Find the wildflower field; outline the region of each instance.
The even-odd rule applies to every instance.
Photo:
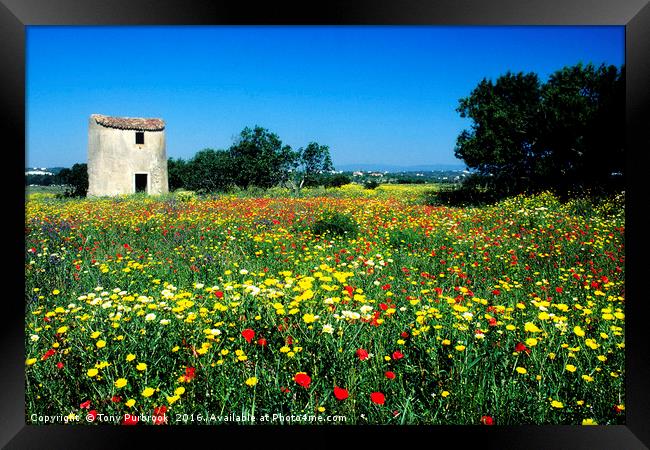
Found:
[[[562,204],[550,194],[512,198],[491,206],[476,208],[431,207],[417,202],[417,192],[397,189],[374,192],[344,188],[332,196],[264,197],[225,196],[204,198],[170,196],[72,200],[33,198],[26,203],[25,244],[26,423],[45,416],[80,417],[79,423],[98,423],[102,415],[120,418],[116,423],[215,424],[219,423],[402,424],[624,424],[625,271],[623,202],[593,205],[578,201]]]

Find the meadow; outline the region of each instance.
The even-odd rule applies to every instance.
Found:
[[[65,417],[80,423],[100,423],[103,415],[119,418],[118,423],[214,424],[218,423],[421,424],[503,425],[524,424],[625,424],[625,285],[624,208],[621,196],[599,204],[583,200],[562,203],[550,193],[514,197],[490,206],[470,208],[436,207],[423,204],[421,186],[382,186],[373,191],[349,185],[339,189],[308,191],[295,198],[280,190],[257,196],[227,195],[207,197],[179,194],[157,198],[140,195],[108,199],[59,199],[46,195],[31,196],[26,203],[25,244],[25,322],[26,422],[42,424],[42,417]]]

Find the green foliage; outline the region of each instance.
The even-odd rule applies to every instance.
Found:
[[[397,248],[407,247],[409,248],[421,246],[425,241],[426,238],[423,233],[413,229],[397,229],[389,232],[388,242],[392,247]]]
[[[179,158],[177,159],[169,158],[167,163],[168,173],[168,184],[170,192],[175,190],[184,188],[187,184],[187,162]]]
[[[470,130],[463,130],[457,139],[455,155],[483,175],[488,176],[487,185],[498,197],[527,192],[538,192],[552,187],[562,196],[570,191],[588,188],[613,191],[622,187],[623,177],[612,178],[612,173],[624,173],[624,69],[618,70],[613,66],[578,65],[554,72],[544,84],[535,73],[506,73],[495,81],[483,79],[467,98],[460,99],[458,111],[462,117],[472,119]]]
[[[331,188],[335,187],[337,188],[347,184],[351,183],[352,181],[350,177],[344,174],[335,174],[333,175],[326,175],[322,177],[322,185],[327,188]]]
[[[174,193],[174,198],[182,202],[189,202],[193,201],[197,199],[197,197],[196,193],[192,191],[178,190]]]
[[[328,234],[336,236],[345,236],[349,238],[357,235],[358,231],[358,224],[349,215],[338,212],[329,212],[311,226],[311,230],[314,235],[322,236],[323,235]]]
[[[196,154],[192,159],[188,161],[185,173],[185,188],[189,190],[200,192],[212,192],[225,190],[234,183],[233,175],[234,176],[236,164],[229,152],[221,150],[205,149]]]
[[[377,188],[380,184],[380,183],[374,180],[369,180],[364,183],[364,188],[366,189],[373,190]]]
[[[88,190],[88,179],[87,164],[83,163],[84,164],[74,164],[71,169],[62,169],[57,176],[59,184],[65,185],[64,192],[64,197],[85,197]]]
[[[241,187],[256,186],[263,188],[268,188],[282,183],[288,180],[289,169],[295,165],[296,155],[288,145],[283,145],[278,135],[264,128],[257,126],[252,129],[248,127],[244,128],[236,142],[230,147],[228,153],[232,162],[231,173],[236,184]]]

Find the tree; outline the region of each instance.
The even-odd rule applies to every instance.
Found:
[[[533,169],[531,165],[534,148],[538,139],[537,131],[540,114],[540,83],[536,74],[513,74],[509,72],[497,79],[495,83],[484,78],[468,97],[460,99],[458,110],[462,118],[470,118],[473,122],[470,130],[463,130],[457,139],[455,156],[464,160],[467,165],[481,173],[494,177],[495,186],[507,193],[517,191],[531,178]]]
[[[546,179],[546,184],[558,186],[562,192],[572,189],[602,188],[607,182],[613,172],[623,172],[624,156],[625,97],[624,92],[625,78],[623,69],[619,70],[614,66],[598,66],[580,64],[570,67],[566,67],[552,74],[542,89],[542,100],[544,116],[540,130],[541,140],[538,152],[538,164],[540,175]]]
[[[334,170],[328,146],[319,144],[315,142],[310,142],[305,149],[301,148],[296,152],[292,169],[292,175],[289,181],[293,188],[298,191],[304,186],[313,186],[325,184],[325,174],[330,171]]]
[[[205,149],[198,152],[192,159],[187,162],[183,178],[187,189],[202,192],[213,192],[227,189],[234,183],[235,169],[235,163],[229,152],[222,150]]]
[[[187,189],[188,163],[182,159],[178,158],[178,159],[169,158],[167,166],[168,170],[168,176],[169,190],[172,191],[179,189]]]
[[[289,145],[283,145],[278,135],[256,125],[253,129],[247,127],[241,132],[239,137],[229,149],[229,154],[233,162],[233,175],[236,184],[241,187],[255,186],[265,188],[269,188],[287,181],[289,172],[294,163],[296,156]]]
[[[461,131],[454,153],[471,168],[475,169],[489,188],[498,194],[506,195],[525,191],[554,189],[562,195],[574,190],[614,186],[610,183],[612,172],[623,172],[624,154],[624,92],[625,78],[623,69],[602,65],[597,68],[592,65],[577,64],[557,71],[551,75],[546,83],[541,84],[536,74],[506,73],[493,82],[485,79],[465,98],[460,99],[458,110],[461,116],[473,120],[470,129]]]
[[[84,163],[80,164],[74,164],[71,169],[63,168],[57,175],[57,180],[59,184],[65,185],[64,194],[67,197],[85,197],[88,189],[88,179],[87,164]]]

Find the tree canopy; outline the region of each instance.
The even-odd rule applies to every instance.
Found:
[[[462,131],[456,140],[455,155],[485,179],[492,189],[504,195],[534,190],[553,189],[561,193],[586,189],[602,189],[609,186],[617,186],[613,174],[623,173],[624,155],[625,81],[624,68],[579,64],[556,71],[543,84],[536,73],[506,73],[495,81],[483,79],[468,97],[461,98],[457,110],[463,118],[469,118],[472,122],[470,128]]]

